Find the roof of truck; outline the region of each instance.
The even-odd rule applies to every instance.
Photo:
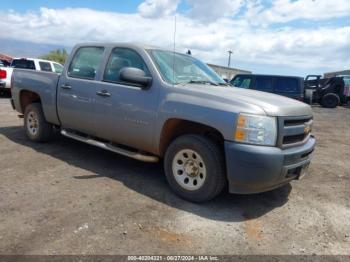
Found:
[[[132,42],[87,42],[85,43],[80,43],[76,45],[76,47],[85,46],[96,46],[113,47],[117,46],[124,47],[130,47],[142,49],[153,49],[166,50],[170,51],[172,49],[164,48],[160,47],[142,43]]]
[[[239,73],[235,75],[235,77],[238,76],[259,76],[274,77],[280,77],[295,78],[299,78],[303,79],[303,77],[298,76],[284,75],[280,75],[264,74],[256,74],[252,73],[254,74],[246,73]]]

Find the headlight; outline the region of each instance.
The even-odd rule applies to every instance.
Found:
[[[240,142],[252,144],[273,146],[276,144],[277,132],[277,126],[275,117],[262,116],[245,114],[241,113],[237,119],[237,125],[234,138],[235,138],[235,141]]]

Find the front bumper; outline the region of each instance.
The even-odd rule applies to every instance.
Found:
[[[300,175],[302,168],[309,165],[316,142],[312,135],[305,144],[295,147],[282,150],[276,147],[260,146],[237,143],[225,141],[225,150],[227,174],[229,185],[229,189],[230,193],[248,194],[268,191],[281,186],[294,179],[298,179]]]

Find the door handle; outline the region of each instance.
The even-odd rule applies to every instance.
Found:
[[[67,89],[68,90],[73,88],[69,85],[67,84],[66,84],[65,84],[60,87],[63,89]]]
[[[106,90],[102,90],[95,93],[98,95],[104,97],[109,97],[112,95]]]

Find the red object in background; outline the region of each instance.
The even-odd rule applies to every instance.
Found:
[[[6,79],[7,75],[7,72],[4,70],[0,70],[0,79]]]

